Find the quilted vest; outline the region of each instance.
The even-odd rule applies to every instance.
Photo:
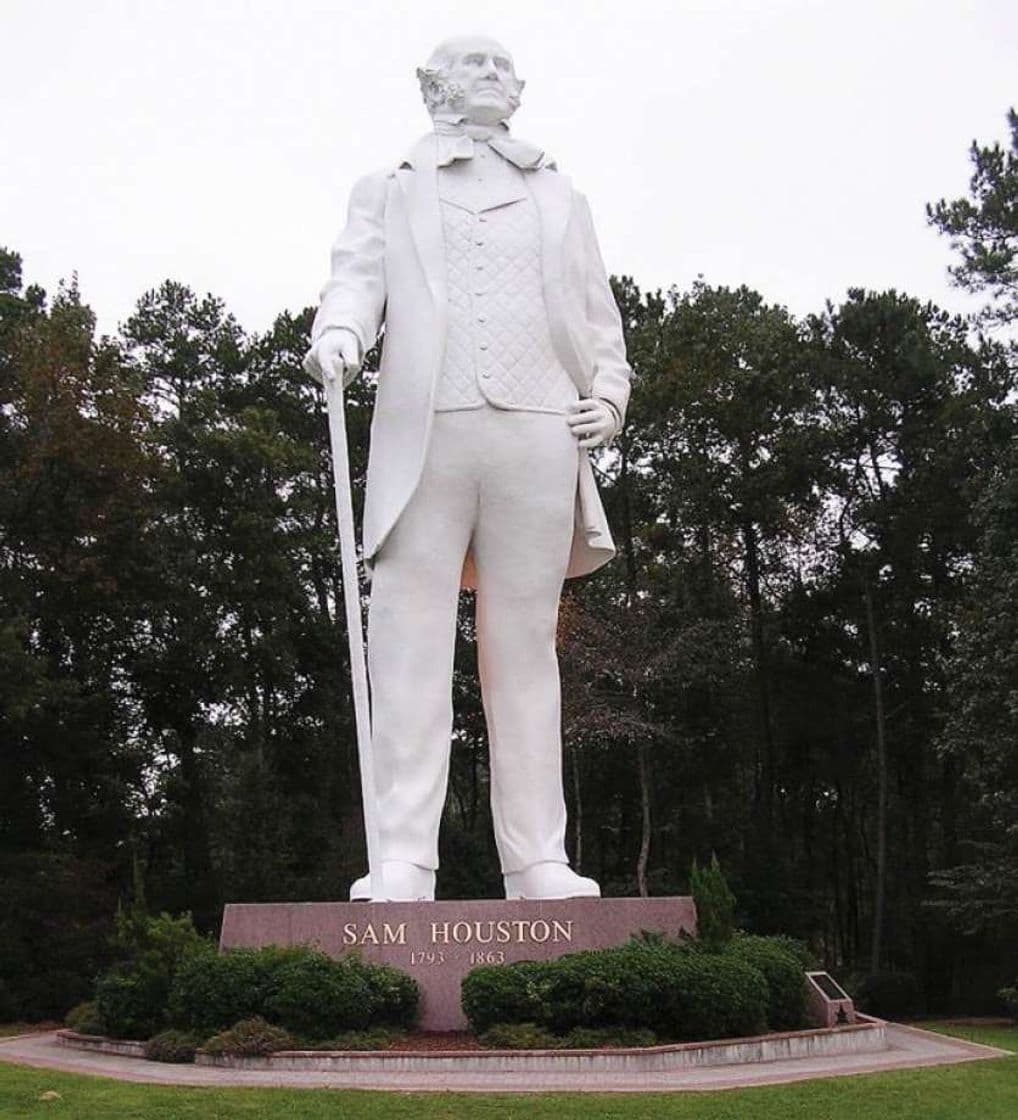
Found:
[[[482,143],[477,143],[473,160],[459,160],[439,170],[439,191],[447,270],[448,320],[445,355],[436,390],[435,410],[446,411],[480,408],[487,403],[500,408],[533,411],[563,412],[579,393],[554,353],[543,293],[540,217],[522,172]]]

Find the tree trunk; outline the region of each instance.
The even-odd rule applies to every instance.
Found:
[[[641,842],[637,864],[637,882],[640,898],[648,898],[648,893],[646,877],[651,839],[651,817],[649,768],[647,762],[646,746],[642,741],[637,748],[637,755],[641,802]]]
[[[880,654],[872,592],[867,582],[864,587],[864,595],[869,641],[871,674],[874,693],[877,751],[878,791],[877,820],[877,865],[870,963],[871,972],[879,971],[881,958],[885,903],[887,849],[887,816],[888,784],[886,750],[886,732]]]

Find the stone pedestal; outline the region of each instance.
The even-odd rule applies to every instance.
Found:
[[[446,1031],[462,1029],[467,1025],[460,1006],[460,984],[465,973],[480,965],[555,958],[571,952],[620,944],[643,931],[661,932],[675,938],[682,931],[696,933],[695,908],[691,897],[575,899],[548,901],[481,900],[436,902],[228,904],[225,909],[220,947],[308,944],[336,957],[357,948],[364,959],[392,965],[414,976],[421,988],[419,1025],[425,1030]]]

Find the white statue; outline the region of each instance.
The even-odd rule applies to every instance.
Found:
[[[586,201],[536,146],[513,138],[506,125],[523,90],[508,52],[492,39],[471,37],[443,42],[418,76],[435,127],[398,165],[359,180],[351,194],[348,223],[336,241],[305,367],[317,378],[352,380],[384,323],[385,333],[372,430],[362,544],[372,575],[368,645],[379,838],[385,897],[396,900],[433,899],[440,819],[446,792],[453,715],[451,689],[458,595],[461,586],[476,587],[478,657],[489,738],[492,810],[507,899],[599,896],[598,884],[571,871],[566,856],[556,624],[562,580],[594,571],[615,552],[586,451],[610,441],[622,425],[630,387],[621,322],[601,259]],[[351,887],[351,899],[371,897],[367,876]]]

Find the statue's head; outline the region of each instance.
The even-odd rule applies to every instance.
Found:
[[[519,105],[524,82],[516,78],[512,55],[496,41],[482,36],[466,36],[446,40],[436,47],[425,66],[417,71],[425,103],[433,118],[438,114],[456,114],[471,123],[493,125],[508,119]]]

